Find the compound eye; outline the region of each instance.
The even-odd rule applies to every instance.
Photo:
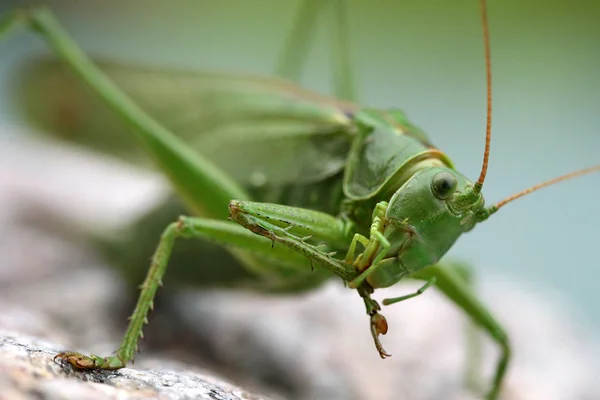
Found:
[[[457,180],[451,173],[444,171],[438,173],[433,177],[432,182],[432,190],[434,195],[440,200],[444,200],[448,198],[456,191],[457,185]]]

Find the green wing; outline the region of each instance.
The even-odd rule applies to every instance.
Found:
[[[248,75],[152,68],[105,62],[99,62],[101,69],[140,106],[179,137],[241,183],[247,185],[315,182],[342,170],[350,147],[352,126],[351,116],[358,109],[355,105],[338,101],[303,89],[287,81]],[[69,71],[58,60],[35,60],[22,69],[15,88],[26,118],[54,136],[114,155],[133,163],[150,166],[151,162],[133,136],[124,132],[125,128],[118,118]]]

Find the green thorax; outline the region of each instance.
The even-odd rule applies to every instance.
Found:
[[[425,133],[410,122],[401,110],[386,110],[363,109],[356,113],[354,119],[357,130],[345,167],[344,184],[343,188],[345,196],[348,200],[345,208],[349,217],[365,227],[370,223],[372,208],[379,201],[388,201],[394,193],[416,173],[423,169],[440,166],[455,168],[449,158],[430,143]]]

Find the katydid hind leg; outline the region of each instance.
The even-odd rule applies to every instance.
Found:
[[[187,146],[134,103],[94,65],[57,21],[51,12],[42,6],[12,13],[0,21],[0,34],[5,34],[12,28],[22,25],[33,30],[44,38],[57,56],[69,67],[131,128],[131,132],[136,136],[171,182],[190,209],[201,215],[224,220],[227,216],[227,204],[232,198],[245,199],[249,197],[245,190],[238,185],[234,180],[205,158]]]
[[[490,337],[500,348],[500,356],[496,364],[490,390],[488,391],[486,399],[490,400],[494,400],[498,398],[504,381],[507,369],[511,356],[511,347],[508,336],[501,324],[478,298],[467,281],[464,268],[457,269],[449,265],[437,264],[420,271],[413,275],[413,278],[425,280],[429,280],[434,276],[436,279],[436,287],[441,291],[453,302],[465,312],[478,327],[488,333]]]

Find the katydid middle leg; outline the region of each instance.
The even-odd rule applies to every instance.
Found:
[[[177,221],[170,224],[164,231],[152,259],[146,278],[140,287],[141,291],[122,342],[115,355],[105,357],[93,355],[88,356],[75,352],[65,352],[58,354],[55,358],[62,359],[78,369],[102,369],[111,370],[123,368],[127,363],[133,359],[139,339],[143,337],[143,327],[148,322],[147,318],[148,314],[153,308],[153,301],[167,268],[171,253],[178,238],[195,239],[203,239],[234,248],[256,259],[274,262],[282,268],[286,267],[310,272],[310,266],[305,257],[301,254],[285,246],[278,246],[272,249],[272,242],[267,238],[254,234],[248,230],[232,222],[182,216]]]

